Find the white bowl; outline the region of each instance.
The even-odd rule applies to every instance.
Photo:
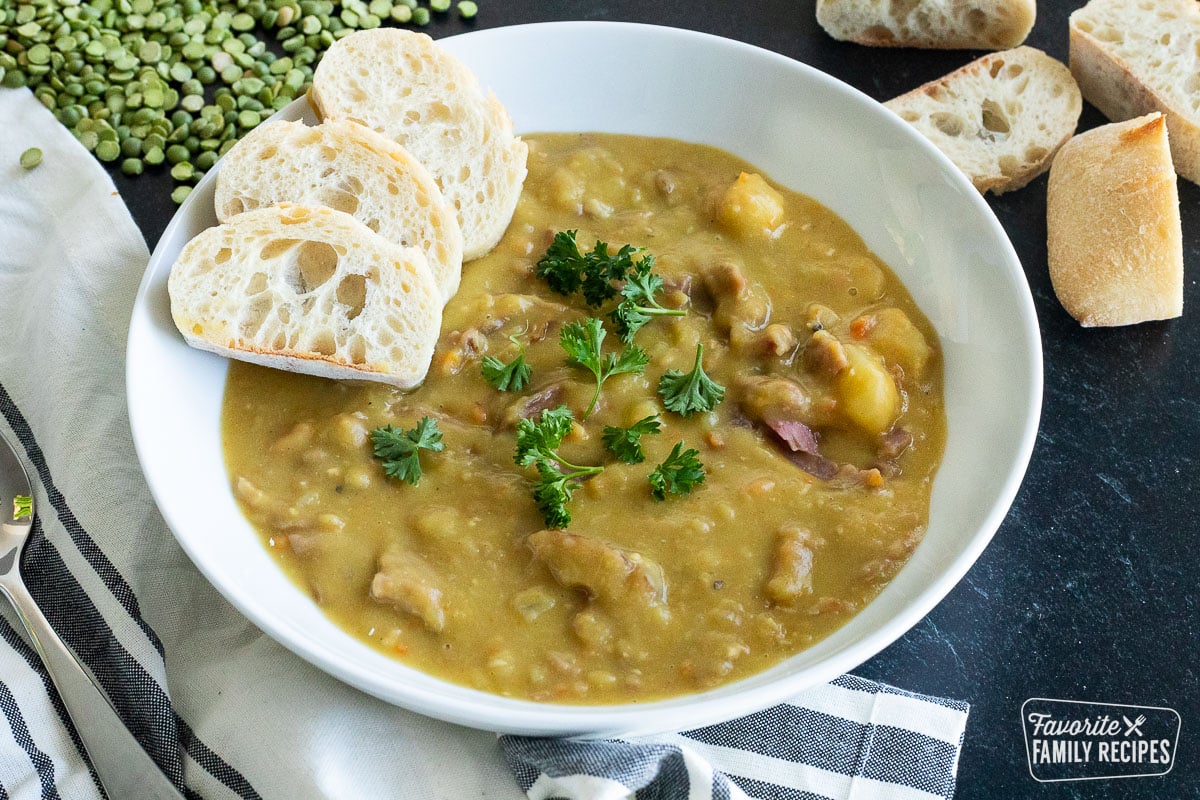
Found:
[[[442,40],[441,44],[462,58],[508,107],[518,132],[595,131],[665,136],[718,146],[751,162],[773,178],[820,201],[847,220],[902,279],[939,333],[944,353],[949,442],[934,486],[929,530],[912,558],[875,601],[828,639],[760,674],[707,692],[646,704],[600,707],[554,705],[507,699],[441,681],[389,659],[337,628],[274,564],[232,498],[220,447],[219,419],[227,363],[220,358],[188,348],[171,322],[166,284],[170,266],[186,241],[213,223],[213,169],[184,204],[154,251],[136,301],[127,352],[128,405],[137,451],[153,495],[179,542],[208,580],[255,624],[293,651],[331,674],[386,701],[438,718],[495,731],[542,735],[638,733],[693,727],[748,713],[852,669],[898,638],[933,608],[963,576],[994,534],[1016,494],[1033,446],[1041,400],[1041,349],[1033,304],[1021,266],[1000,225],[976,190],[944,156],[899,119],[860,92],[808,66],[752,46],[692,32],[632,24],[581,22],[540,24],[479,31]],[[282,114],[300,119],[309,112],[300,100]]]

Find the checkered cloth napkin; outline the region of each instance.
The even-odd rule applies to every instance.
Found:
[[[39,517],[22,568],[33,595],[55,628],[89,666],[135,734],[187,797],[370,800],[388,798],[519,800],[522,796],[579,800],[729,798],[930,800],[950,797],[968,711],[964,703],[923,697],[847,676],[758,714],[678,735],[588,742],[502,737],[441,723],[377,701],[327,676],[264,636],[221,598],[186,559],[155,509],[134,456],[126,412],[123,359],[133,298],[148,257],[144,242],[107,175],[27,90],[0,90],[0,284],[4,336],[0,338],[0,432],[15,444],[32,473]],[[95,800],[103,795],[57,694],[6,603],[0,605],[0,800]],[[21,151],[35,144],[45,152],[43,164],[28,172],[17,164]]]

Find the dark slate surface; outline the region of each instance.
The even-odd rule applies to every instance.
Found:
[[[1018,192],[989,200],[1019,253],[1035,299],[1045,350],[1045,397],[1041,429],[1030,468],[1014,507],[987,550],[965,579],[931,614],[899,641],[855,672],[916,691],[963,698],[973,704],[960,770],[957,798],[1200,798],[1200,753],[1194,733],[1200,723],[1200,635],[1195,493],[1200,441],[1200,300],[1195,275],[1200,266],[1200,187],[1180,182],[1186,263],[1185,318],[1169,322],[1106,330],[1083,330],[1059,307],[1048,280],[1045,245],[1045,176]],[[816,25],[812,0],[755,0],[735,3],[716,0],[525,0],[482,0],[480,17],[468,24],[449,14],[428,29],[435,37],[483,27],[552,20],[583,19],[636,21],[702,30],[760,45],[820,68],[882,101],[970,61],[972,53],[863,48],[830,40]],[[1023,700],[1034,696],[1175,707],[1183,717],[1176,767],[1166,777],[1053,784],[1036,783],[1029,775],[1019,717]],[[168,177],[150,174],[132,181],[117,173],[114,178],[152,248],[174,211]],[[1027,43],[1067,60],[1067,16],[1084,0],[1040,0],[1038,21]],[[1080,129],[1099,125],[1104,119],[1086,103]]]

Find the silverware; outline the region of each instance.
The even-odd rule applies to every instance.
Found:
[[[58,691],[99,778],[109,797],[115,800],[182,800],[182,796],[126,727],[100,686],[54,631],[30,595],[20,575],[20,554],[33,528],[35,513],[32,488],[26,472],[8,440],[0,435],[0,593],[7,597],[16,610]]]

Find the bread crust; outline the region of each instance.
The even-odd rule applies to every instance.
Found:
[[[1176,178],[1171,159],[1168,130],[1164,116],[1157,112],[1126,122],[1112,123],[1078,135],[1062,148],[1051,169],[1047,197],[1048,262],[1052,285],[1065,310],[1085,327],[1126,325],[1181,316],[1183,301],[1183,254]]]
[[[1112,121],[1125,121],[1157,111],[1165,116],[1169,134],[1172,157],[1178,174],[1195,183],[1200,183],[1200,125],[1191,113],[1176,106],[1172,99],[1147,85],[1148,65],[1135,65],[1116,53],[1103,42],[1080,27],[1080,22],[1088,10],[1086,6],[1071,14],[1069,29],[1069,65],[1085,99]],[[1190,9],[1200,23],[1200,14],[1193,3]],[[1193,49],[1200,45],[1200,35],[1194,34]]]

